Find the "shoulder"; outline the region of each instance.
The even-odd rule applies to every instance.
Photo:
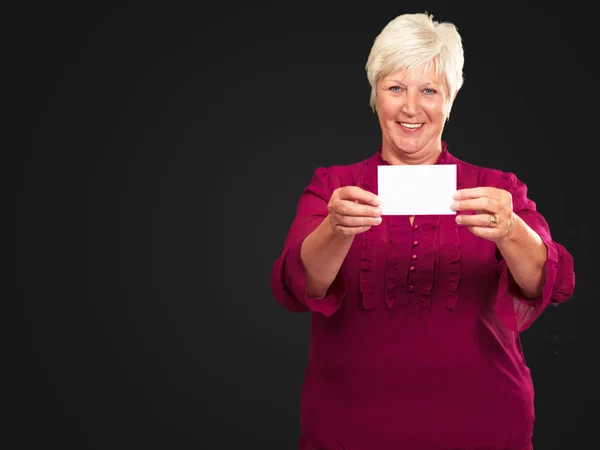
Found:
[[[500,188],[509,190],[523,184],[514,172],[499,169],[492,167],[473,164],[455,157],[457,166],[459,166],[464,178],[472,180],[471,184],[474,186],[487,186]]]
[[[359,161],[343,165],[318,166],[314,171],[311,183],[316,183],[328,185],[332,189],[343,186],[354,185],[365,170],[371,158],[372,157]]]

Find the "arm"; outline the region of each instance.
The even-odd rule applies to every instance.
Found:
[[[291,312],[317,311],[329,316],[339,309],[345,290],[345,283],[340,268],[343,260],[352,242],[352,238],[345,241],[335,240],[327,228],[328,203],[334,188],[339,187],[340,181],[331,176],[330,170],[319,168],[315,172],[308,186],[303,190],[297,208],[296,214],[284,243],[283,249],[273,266],[270,279],[271,290],[276,300]],[[319,262],[319,259],[326,250],[318,246],[325,245],[335,256],[330,263]],[[318,273],[325,267],[329,268],[319,276]],[[303,254],[307,261],[306,268],[303,259]]]
[[[355,236],[368,230],[373,226],[381,223],[381,211],[378,197],[374,194],[356,186],[347,186],[337,188],[333,191],[327,207],[328,215],[310,235],[304,239],[301,249],[301,257],[307,280],[307,291],[309,296],[322,298],[334,281],[351,246]]]
[[[541,295],[545,280],[546,272],[545,264],[548,256],[547,248],[541,237],[521,218],[514,212],[511,217],[511,224],[506,235],[495,242],[499,251],[505,261],[514,281],[520,289],[524,298],[535,299]]]
[[[271,284],[274,295],[284,306],[293,311],[317,311],[327,315],[333,314],[341,305],[341,300],[345,292],[345,283],[341,268],[356,235],[365,232],[372,226],[381,223],[381,211],[378,207],[379,201],[376,195],[356,186],[341,186],[339,179],[332,185],[332,180],[337,179],[322,168],[316,171],[310,184],[303,192],[298,207],[297,213],[287,237],[282,255],[276,261],[271,276]]]
[[[479,187],[459,190],[455,195],[456,202],[451,207],[458,211],[470,210],[478,212],[473,215],[456,215],[457,223],[467,225],[473,234],[496,243],[497,249],[499,280],[497,300],[495,311],[507,328],[517,332],[528,328],[549,304],[564,302],[573,295],[575,280],[573,258],[564,247],[552,239],[546,219],[536,210],[536,204],[527,197],[527,188],[514,174],[495,171],[487,171],[489,178],[481,182]],[[497,224],[490,224],[490,218],[496,218]]]
[[[335,234],[332,226],[329,220],[325,219],[320,224],[311,234],[304,239],[301,248],[301,257],[306,275],[307,295],[310,297],[323,298],[332,284],[338,274],[344,260],[353,242],[354,236],[342,236]]]
[[[537,211],[535,203],[527,197],[527,187],[513,174],[505,174],[503,187],[511,193],[513,206],[512,222],[507,235],[496,242],[499,254],[499,263],[498,268],[500,275],[496,312],[507,328],[520,332],[526,329],[538,318],[548,305],[562,303],[572,297],[575,285],[575,275],[572,255],[560,244],[552,239],[549,227],[544,217]]]

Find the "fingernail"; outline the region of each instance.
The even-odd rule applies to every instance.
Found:
[[[456,210],[459,206],[459,202],[452,202],[450,206],[451,209]]]

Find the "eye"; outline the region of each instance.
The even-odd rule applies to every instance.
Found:
[[[436,94],[438,92],[436,91],[435,90],[430,88],[426,88],[425,90],[424,88],[424,93],[429,96],[432,95]]]
[[[402,88],[398,86],[391,86],[389,89],[390,91],[395,92],[400,92]]]

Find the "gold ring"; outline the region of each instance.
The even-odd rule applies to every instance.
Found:
[[[495,214],[492,214],[490,218],[490,222],[491,226],[496,226],[498,222],[498,220]]]

